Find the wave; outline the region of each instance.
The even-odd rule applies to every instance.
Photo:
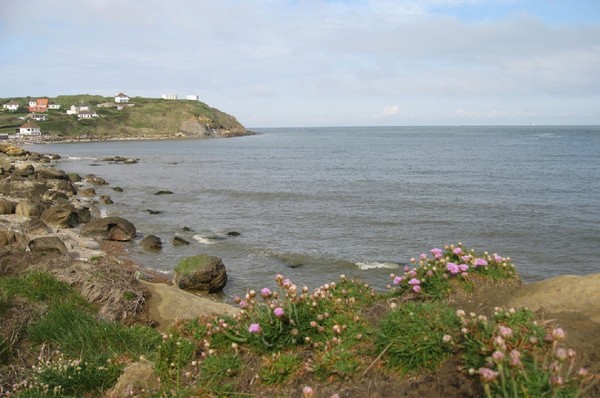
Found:
[[[393,262],[387,261],[380,262],[378,261],[372,261],[368,262],[359,262],[355,263],[358,268],[362,270],[377,269],[396,269],[402,266],[401,265],[401,264]]]
[[[194,235],[193,238],[194,239],[199,242],[205,244],[214,244],[223,241],[228,238],[218,235],[206,235],[208,236],[200,235]]]

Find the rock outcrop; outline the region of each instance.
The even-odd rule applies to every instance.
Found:
[[[222,290],[226,283],[227,279],[226,269],[221,259],[217,257],[200,254],[182,260],[177,266],[174,271],[174,276],[173,281],[174,285],[184,290],[201,291],[212,293]]]
[[[123,241],[130,241],[136,234],[136,229],[134,225],[126,219],[119,217],[106,217],[104,218],[94,219],[83,225],[80,230],[81,236],[93,237],[110,240]]]

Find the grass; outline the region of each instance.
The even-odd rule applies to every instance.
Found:
[[[389,292],[378,293],[364,283],[341,276],[339,280],[313,289],[298,286],[281,275],[275,277],[275,286],[251,290],[236,300],[242,311],[235,317],[220,316],[177,322],[163,336],[146,327],[126,327],[96,319],[92,308],[84,303],[72,289],[44,273],[29,274],[22,278],[0,278],[0,310],[8,311],[16,298],[47,306],[42,317],[27,327],[28,340],[42,348],[39,361],[25,378],[29,386],[17,388],[17,397],[97,396],[114,384],[124,364],[143,356],[152,363],[159,388],[141,395],[146,397],[251,396],[258,395],[281,396],[298,395],[298,386],[305,386],[303,396],[311,396],[312,387],[324,389],[351,383],[364,386],[370,377],[378,375],[397,382],[416,380],[441,368],[450,355],[461,367],[454,377],[471,378],[479,387],[479,395],[490,397],[542,396],[575,397],[592,387],[597,376],[575,366],[575,353],[564,345],[564,331],[536,323],[535,314],[526,310],[498,310],[490,317],[464,313],[449,306],[443,298],[459,289],[472,289],[480,280],[504,280],[518,277],[508,258],[465,250],[459,244],[432,251],[433,258],[423,254],[413,268],[408,267]],[[458,273],[450,262],[463,269]]]

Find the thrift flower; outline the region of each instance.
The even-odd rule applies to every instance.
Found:
[[[459,272],[459,268],[457,264],[450,262],[446,264],[446,269],[453,275],[457,274]]]
[[[397,285],[401,283],[403,279],[404,278],[400,276],[396,276],[393,281],[393,283]]]
[[[278,307],[274,309],[274,315],[278,317],[282,317],[284,315],[284,311],[283,308],[279,307]]]
[[[513,336],[513,332],[511,328],[503,326],[500,326],[499,331],[500,335],[504,338],[509,338]]]
[[[420,285],[420,280],[416,278],[412,278],[408,283],[410,285]]]
[[[258,323],[254,323],[250,325],[248,329],[249,333],[260,333],[261,329],[260,325]]]
[[[415,293],[419,293],[421,290],[421,286],[419,285],[414,285],[412,288],[412,289]]]
[[[474,262],[474,266],[476,267],[481,266],[487,266],[488,264],[486,260],[481,258],[476,258]]]
[[[483,367],[479,369],[479,372],[482,382],[486,383],[490,383],[495,381],[498,375],[498,373],[488,368]]]
[[[459,255],[463,253],[463,251],[460,247],[456,247],[458,248],[453,249],[453,253]]]
[[[271,292],[270,289],[265,287],[266,288],[261,289],[261,293],[260,293],[263,298],[269,298],[271,296]]]
[[[459,264],[458,267],[460,270],[460,271],[464,272],[468,271],[469,267],[467,264]]]
[[[314,390],[309,386],[305,386],[303,389],[303,397],[306,398],[313,397],[314,395]]]

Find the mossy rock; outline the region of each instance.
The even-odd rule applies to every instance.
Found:
[[[221,291],[225,285],[227,280],[226,270],[222,260],[218,257],[199,254],[181,260],[174,271],[173,284],[184,290],[205,291],[212,293]]]

